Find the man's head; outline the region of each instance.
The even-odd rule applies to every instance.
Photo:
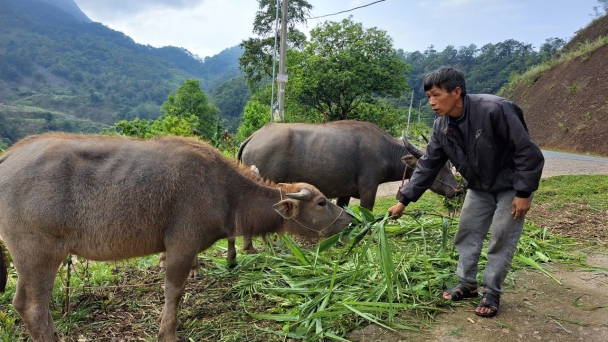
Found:
[[[429,90],[434,87],[441,88],[445,89],[449,94],[457,88],[460,88],[460,94],[463,99],[466,94],[466,86],[464,74],[460,71],[456,69],[449,67],[442,67],[426,75],[423,82],[423,88],[426,93]]]
[[[447,67],[443,67],[425,76],[423,87],[429,100],[429,104],[438,116],[448,115],[455,118],[460,118],[462,114],[464,98],[466,91],[465,81],[463,73],[455,69]]]

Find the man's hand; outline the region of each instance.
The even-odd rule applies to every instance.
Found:
[[[514,219],[524,218],[526,214],[529,210],[531,206],[531,198],[524,198],[514,197],[514,199],[512,203],[512,210],[511,214],[514,215]]]
[[[402,214],[405,208],[405,205],[402,203],[401,202],[397,202],[395,205],[388,209],[389,213],[391,214],[391,218],[393,219],[397,219],[402,216]]]

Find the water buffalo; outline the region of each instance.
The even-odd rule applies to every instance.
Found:
[[[389,135],[372,123],[346,120],[321,124],[287,123],[271,123],[267,124],[242,143],[238,152],[238,159],[245,165],[255,165],[259,168],[261,176],[278,183],[300,181],[315,185],[323,194],[330,198],[337,198],[337,204],[341,207],[347,205],[351,197],[359,198],[362,207],[373,210],[378,186],[382,183],[401,180],[405,176],[408,180],[413,173],[412,163],[408,163],[408,169],[401,160],[401,156],[414,155],[410,160],[415,161],[422,155],[417,149],[412,153],[403,143]],[[450,168],[446,165],[437,178],[431,190],[452,199],[460,192],[460,188]]]
[[[343,210],[326,199],[316,187],[305,183],[286,184],[279,187],[265,186],[243,175],[235,165],[210,146],[195,139],[168,137],[145,141],[114,137],[63,134],[47,134],[22,140],[9,149],[0,159],[0,234],[12,256],[18,277],[13,306],[18,311],[34,341],[60,341],[49,310],[49,303],[57,270],[68,253],[94,260],[118,260],[166,251],[165,300],[160,319],[159,340],[177,342],[177,311],[192,262],[198,253],[221,239],[243,234],[260,235],[269,232],[289,231],[308,236],[325,236],[339,232],[352,220]],[[6,285],[6,273],[0,272],[0,289]],[[2,255],[0,265],[5,263]]]
[[[254,165],[259,168],[261,176],[276,182],[286,182],[301,181],[313,184],[325,195],[330,198],[337,198],[337,205],[341,207],[348,205],[351,197],[360,198],[360,205],[370,210],[374,207],[378,186],[383,183],[410,178],[416,166],[417,160],[424,154],[403,137],[403,143],[389,135],[372,123],[346,120],[322,124],[288,123],[268,123],[242,143],[238,152],[238,159],[245,165]],[[461,192],[460,186],[447,162],[429,190],[452,199]],[[251,253],[255,251],[249,236],[245,236],[243,249]],[[229,241],[229,262],[234,262],[234,241]]]

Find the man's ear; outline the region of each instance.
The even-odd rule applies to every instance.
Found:
[[[462,91],[463,90],[459,87],[456,87],[452,92],[457,98],[461,97]]]
[[[283,218],[288,219],[294,218],[298,213],[298,208],[297,201],[290,199],[285,199],[273,205],[273,209],[279,213]]]

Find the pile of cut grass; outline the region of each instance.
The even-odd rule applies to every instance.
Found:
[[[353,211],[361,223],[358,231],[351,232],[349,243],[338,243],[335,237],[321,242],[312,250],[301,249],[288,237],[282,237],[283,247],[272,256],[257,255],[244,257],[238,269],[238,278],[228,292],[233,300],[239,300],[252,318],[280,322],[281,330],[263,330],[276,335],[296,339],[342,339],[351,331],[373,322],[388,329],[404,329],[415,330],[432,322],[438,312],[454,304],[440,299],[441,290],[456,284],[455,272],[457,256],[451,240],[457,226],[457,220],[416,211],[395,222],[389,221],[386,214],[374,215],[359,207]],[[581,262],[582,256],[566,251],[562,246],[569,243],[568,239],[550,236],[547,231],[527,224],[513,264],[513,268],[534,267],[551,276],[540,264],[550,261]],[[204,271],[204,276],[223,277],[216,269]],[[482,253],[479,272],[483,271],[486,259]],[[336,242],[341,248],[326,248]],[[371,228],[371,236],[364,233],[367,228]]]

